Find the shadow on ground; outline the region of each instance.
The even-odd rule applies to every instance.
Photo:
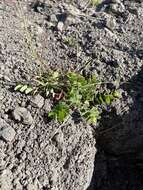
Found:
[[[133,102],[128,112],[120,116],[113,116],[107,119],[106,118],[101,122],[106,129],[110,127],[112,129],[98,134],[97,139],[97,146],[98,152],[96,155],[94,172],[90,186],[88,190],[143,190],[143,66],[138,74],[131,79],[128,84],[122,85],[122,89],[128,93],[127,100],[128,102],[128,97],[132,98]]]

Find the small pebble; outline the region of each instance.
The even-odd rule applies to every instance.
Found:
[[[15,109],[12,114],[13,114],[14,119],[18,121],[24,123],[22,124],[31,125],[33,123],[33,119],[30,113],[26,108],[22,107],[17,107],[19,108],[15,108]]]
[[[32,106],[40,108],[42,108],[44,104],[44,98],[40,95],[39,94],[35,96],[31,101]]]
[[[6,141],[10,142],[13,141],[16,134],[15,130],[10,126],[5,126],[7,127],[3,127],[0,131],[0,137],[1,137]]]
[[[57,28],[59,31],[63,31],[64,23],[60,21],[59,23],[58,21]]]

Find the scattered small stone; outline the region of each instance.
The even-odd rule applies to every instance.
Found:
[[[113,0],[110,2],[120,4],[121,2],[121,0]]]
[[[3,80],[11,82],[11,79],[7,76],[6,75],[2,77],[5,79]]]
[[[27,190],[38,190],[38,188],[36,184],[32,184],[30,182],[27,186]]]
[[[106,27],[112,30],[114,30],[115,29],[117,24],[116,25],[116,21],[112,16],[111,18],[110,16],[106,18]]]
[[[64,24],[62,21],[58,22],[57,27],[57,28],[59,31],[63,31]]]
[[[37,33],[38,35],[42,35],[44,32],[43,28],[39,26],[37,26]]]
[[[122,3],[118,4],[119,3],[115,4],[114,3],[110,5],[110,9],[113,13],[118,14],[124,13],[125,9],[124,5]]]
[[[14,112],[13,110],[13,115],[14,119],[20,122],[21,120],[23,124],[30,125],[33,123],[33,119],[30,113],[26,108],[22,107],[17,107],[19,108],[15,108]]]
[[[70,4],[64,3],[62,4],[67,14],[67,15],[71,15],[76,17],[81,16],[85,16],[85,15],[81,10]]]
[[[56,145],[57,146],[59,147],[60,145],[61,147],[64,141],[63,133],[60,132],[60,133],[55,134],[55,135],[52,140],[53,140],[53,141]]]
[[[50,22],[57,23],[58,21],[57,16],[55,14],[51,14],[50,17]]]
[[[47,22],[47,28],[55,28],[56,27],[54,23],[50,22]]]
[[[37,95],[31,100],[32,106],[40,108],[42,108],[44,104],[44,98],[40,95],[39,94]]]
[[[1,91],[0,94],[0,100],[4,99],[4,95]]]
[[[8,126],[3,127],[0,131],[0,137],[1,137],[6,141],[10,142],[13,141],[16,134],[15,130],[10,126],[9,127],[7,123],[6,125]]]
[[[44,106],[44,110],[47,112],[51,111],[51,107],[52,105],[50,100],[48,99],[46,99],[45,102]]]
[[[139,16],[140,8],[141,7],[137,6],[138,5],[134,2],[129,2],[128,7],[129,12],[138,16]],[[141,12],[142,12],[142,11],[141,10]]]
[[[2,158],[4,157],[0,152],[0,170],[3,170],[5,167],[6,161]]]
[[[11,186],[12,188],[12,172],[8,169],[4,169],[6,170],[3,170],[0,178],[1,180],[0,179],[1,183],[0,185],[1,189],[2,190],[12,190]]]

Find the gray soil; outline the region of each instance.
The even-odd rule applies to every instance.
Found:
[[[97,7],[90,6],[86,0],[68,1],[63,1],[45,0],[46,1],[23,0],[19,5],[16,0],[1,0],[0,3],[0,189],[3,190],[143,190],[143,92],[143,0],[101,0]],[[102,80],[114,83],[106,87],[113,89],[118,86],[122,94],[122,98],[112,104],[111,111],[103,114],[98,126],[90,126],[76,118],[72,116],[61,125],[53,121],[48,121],[47,114],[52,105],[48,99],[44,99],[41,95],[32,96],[19,93],[14,91],[14,87],[18,81],[31,81],[35,75],[39,74],[39,69],[45,71],[50,68],[68,70],[75,70],[79,72],[94,73]],[[38,52],[39,58],[36,57],[33,48]]]

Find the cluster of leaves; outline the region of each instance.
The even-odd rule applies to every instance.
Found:
[[[20,91],[22,93],[28,94],[32,92],[33,91],[33,87],[31,85],[23,84],[18,84],[15,88],[16,91]]]
[[[102,110],[107,108],[107,106],[110,106],[113,101],[114,100],[119,97],[119,93],[116,91],[112,91],[107,92],[103,91],[100,81],[98,81],[95,75],[92,75],[88,78],[74,72],[69,72],[64,74],[56,71],[51,71],[50,73],[46,73],[36,79],[36,86],[27,85],[19,84],[15,87],[15,90],[17,90],[21,92],[25,92],[26,94],[31,93],[42,93],[46,98],[50,98],[53,102],[53,107],[52,111],[48,113],[48,116],[61,122],[63,122],[65,118],[69,115],[71,110],[73,111],[75,110],[79,112],[82,117],[86,119],[89,123],[95,123],[95,125],[97,121],[100,117],[100,112],[101,114]]]

